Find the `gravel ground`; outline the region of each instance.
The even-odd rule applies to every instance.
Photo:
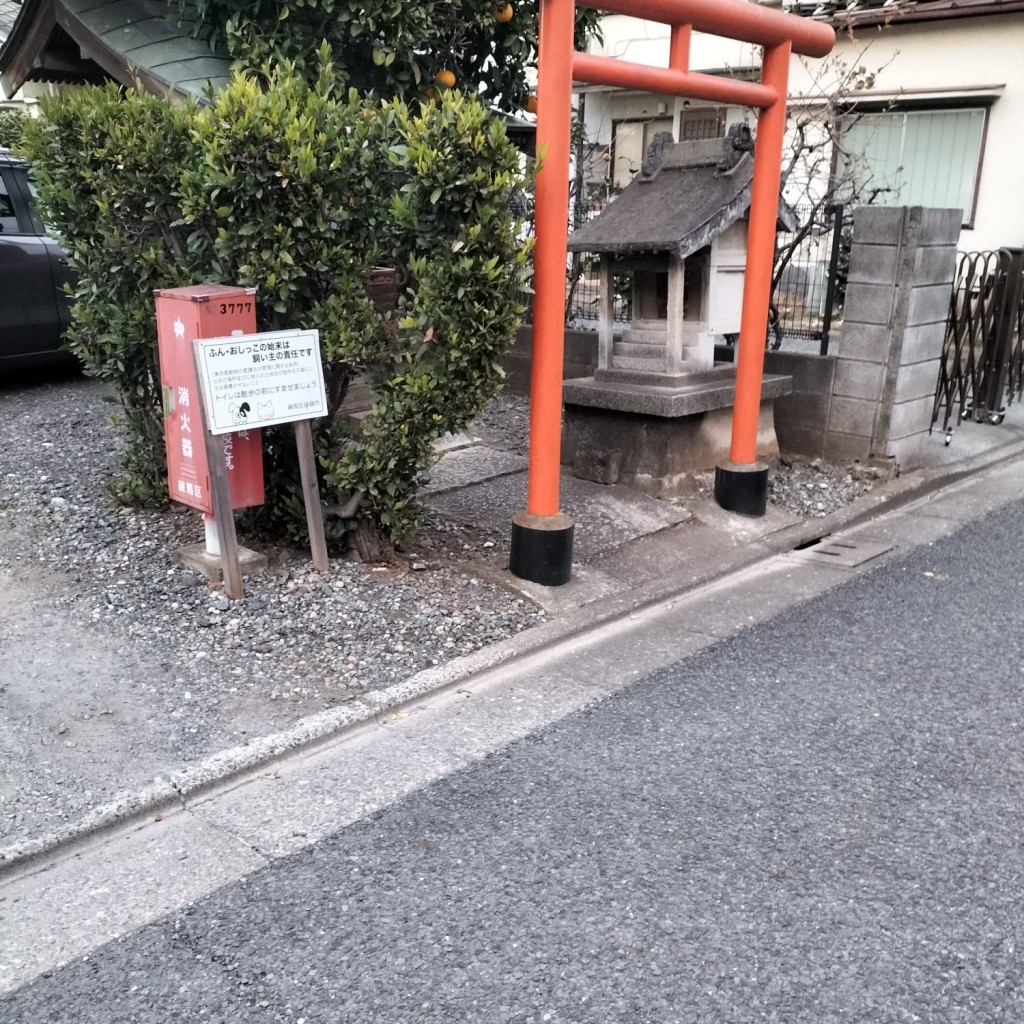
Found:
[[[335,559],[328,579],[311,571],[306,552],[251,544],[270,557],[270,569],[248,579],[245,600],[234,605],[192,571],[172,566],[173,549],[203,539],[199,514],[179,506],[159,512],[115,508],[104,485],[118,471],[120,432],[109,420],[119,407],[109,387],[77,378],[0,390],[0,719],[0,838],[31,839],[59,820],[75,820],[89,809],[170,769],[291,725],[300,718],[516,634],[543,621],[543,613],[521,597],[474,574],[469,563],[494,566],[507,561],[507,538],[428,515],[424,529],[397,565],[375,566]],[[820,462],[777,465],[771,476],[771,500],[803,516],[825,516],[873,485]],[[526,454],[528,433],[528,399],[504,395],[480,415],[472,432],[488,447]]]
[[[872,490],[883,473],[870,467],[842,467],[826,463],[819,459],[809,460],[778,460],[773,464],[769,477],[769,501],[805,518],[822,518],[837,511]]]
[[[826,463],[819,459],[774,459],[769,462],[768,503],[786,510],[804,519],[823,518],[848,505],[863,495],[869,493],[884,475],[883,471],[868,467],[853,466],[847,467]],[[714,490],[714,472],[696,474],[695,479],[698,496],[703,499],[712,499]]]
[[[769,479],[769,502],[806,518],[820,518],[829,515],[871,491],[883,474],[871,467],[832,465],[820,459],[784,458],[772,461]],[[525,396],[503,395],[477,418],[475,432],[490,447],[526,455],[528,450],[529,417],[529,402]],[[713,474],[702,475],[698,479],[700,488],[710,494],[713,490]]]
[[[248,580],[245,600],[234,605],[190,570],[172,566],[171,550],[202,539],[201,518],[192,510],[142,511],[114,508],[103,486],[118,467],[119,434],[108,418],[118,409],[108,388],[95,382],[76,379],[0,392],[0,581],[5,597],[0,649],[0,706],[5,726],[0,741],[0,837],[32,838],[47,820],[73,817],[131,784],[148,780],[160,771],[287,726],[299,718],[513,635],[543,620],[543,613],[516,594],[471,576],[463,563],[494,542],[478,531],[433,519],[397,566],[372,566],[336,559],[326,580],[310,570],[304,551],[269,551],[270,570]],[[499,443],[501,414],[493,412],[486,419]],[[40,780],[33,793],[16,780],[28,777]]]
[[[523,455],[528,455],[529,439],[529,399],[525,396],[508,393],[501,395],[484,410],[477,418],[472,432],[490,447]]]

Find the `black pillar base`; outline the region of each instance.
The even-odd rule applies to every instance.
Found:
[[[538,516],[525,511],[514,514],[511,539],[510,570],[516,577],[546,586],[559,586],[570,582],[574,532],[574,521],[567,515]]]
[[[762,463],[742,464],[729,461],[716,468],[714,493],[715,499],[719,506],[729,511],[748,516],[765,516],[767,503],[768,467]]]

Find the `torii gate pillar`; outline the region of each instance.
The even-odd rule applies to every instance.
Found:
[[[746,515],[764,515],[767,497],[767,467],[756,462],[756,443],[780,182],[790,53],[824,57],[835,43],[834,32],[829,26],[739,0],[580,0],[587,6],[671,25],[669,68],[662,69],[574,51],[575,0],[540,0],[537,149],[542,164],[535,185],[536,228],[529,462],[527,508],[513,516],[510,568],[515,576],[545,585],[564,585],[571,577],[574,521],[559,511],[559,494],[571,108],[573,80],[751,106],[759,109],[730,459],[716,470],[715,495],[721,507]],[[689,72],[690,33],[694,29],[764,46],[760,84]]]

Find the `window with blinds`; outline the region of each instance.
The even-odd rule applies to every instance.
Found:
[[[845,129],[840,153],[836,163],[836,180],[842,193],[842,182],[855,183],[862,190],[886,189],[873,201],[880,205],[920,205],[932,207],[962,209],[965,227],[972,218],[987,110],[983,108],[957,108],[941,110],[917,110],[864,114],[851,121]]]
[[[713,108],[700,108],[680,111],[679,133],[678,140],[684,142],[719,138],[725,135],[725,109]]]

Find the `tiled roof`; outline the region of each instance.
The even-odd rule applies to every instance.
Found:
[[[166,0],[51,0],[26,0],[26,11],[44,31],[54,18],[54,8],[63,31],[51,36],[48,31],[33,32],[25,22],[0,50],[0,72],[7,78],[13,65],[22,68],[21,79],[68,82],[94,80],[102,72],[129,86],[138,76],[148,90],[162,96],[169,88],[179,94],[202,97],[207,87],[219,88],[230,78],[230,57],[213,52],[203,37],[195,35],[193,23],[178,21],[177,8],[170,8]],[[43,50],[61,36],[66,44],[73,40],[77,62],[62,51],[60,60],[46,61]],[[17,8],[12,0],[0,0],[1,5]],[[14,88],[20,87],[22,81],[13,81]]]
[[[748,152],[752,147],[748,133],[742,149],[733,145],[733,138],[678,143],[667,146],[662,152],[660,167],[637,177],[595,218],[571,233],[567,245],[571,251],[606,252],[621,255],[669,252],[683,259],[707,244],[746,212],[750,205],[753,162]],[[780,208],[780,222],[791,228],[789,208]]]
[[[14,23],[20,10],[20,2],[15,2],[15,0],[0,0],[0,39],[6,38]]]
[[[896,23],[935,20],[1020,12],[1024,7],[1021,0],[781,0],[782,9],[788,12],[842,25],[875,24],[891,20]]]

